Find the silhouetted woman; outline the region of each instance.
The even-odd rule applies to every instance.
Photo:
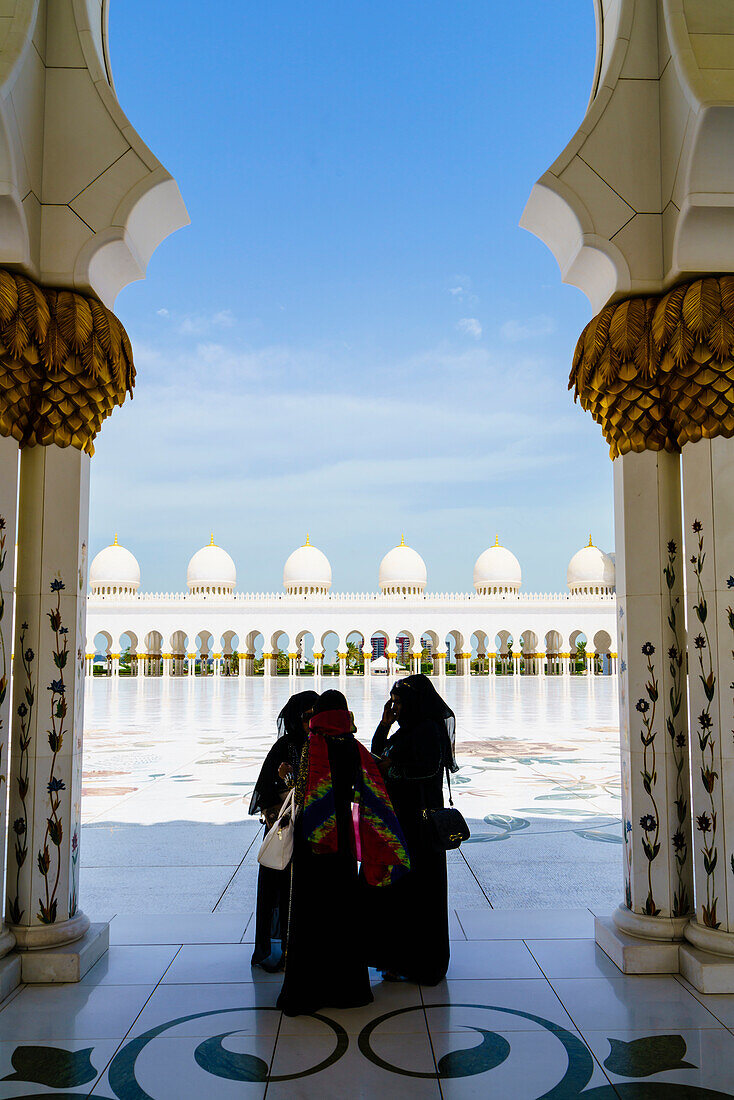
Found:
[[[296,783],[296,802],[300,809],[296,820],[285,976],[277,1004],[287,1016],[314,1012],[323,1007],[356,1007],[372,1002],[358,875],[358,857],[367,882],[375,887],[390,884],[407,870],[408,862],[402,834],[374,758],[354,739],[354,725],[344,695],[331,689],[321,696],[310,722],[310,733],[304,749]]]
[[[435,846],[422,811],[443,807],[443,778],[446,769],[457,771],[454,752],[455,736],[455,716],[425,675],[412,675],[395,683],[372,742],[372,751],[379,759],[387,790],[407,841],[411,872],[382,892],[365,890],[367,919],[370,927],[370,964],[377,966],[388,980],[402,978],[428,985],[435,985],[445,976],[449,962],[449,942],[446,852]],[[396,720],[399,726],[391,736],[390,729]]]
[[[288,789],[286,779],[279,771],[297,774],[303,747],[308,735],[308,720],[320,696],[314,691],[305,691],[293,695],[285,704],[277,719],[278,738],[269,751],[262,766],[252,797],[249,810],[250,814],[261,814],[269,829],[276,819]],[[256,910],[255,946],[251,963],[273,973],[282,968],[287,926],[287,909],[290,875],[289,870],[279,871],[259,865]]]

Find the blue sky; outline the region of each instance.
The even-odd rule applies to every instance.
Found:
[[[164,242],[150,262],[146,280],[124,289],[115,306],[132,339],[139,371],[135,399],[106,423],[97,441],[92,480],[91,550],[110,542],[115,531],[141,562],[144,589],[182,589],[188,557],[214,533],[236,560],[241,590],[278,590],[285,556],[309,534],[331,559],[335,590],[374,589],[380,557],[404,535],[427,561],[431,590],[468,590],[475,558],[498,535],[522,561],[525,589],[557,590],[565,586],[566,562],[592,531],[597,545],[612,547],[611,463],[599,430],[569,398],[567,380],[574,343],[591,310],[580,291],[563,285],[551,253],[517,225],[530,188],[572,136],[584,114],[593,72],[595,34],[591,0],[521,0],[510,6],[483,0],[376,0],[274,0],[269,4],[224,0],[202,5],[126,0],[111,7],[111,51],[117,94],[133,125],[179,182],[193,224]]]

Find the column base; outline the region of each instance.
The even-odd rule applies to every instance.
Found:
[[[54,948],[73,943],[83,937],[90,926],[89,918],[81,911],[71,919],[55,924],[42,924],[30,926],[13,925],[9,928],[15,938],[17,950],[22,953],[32,951],[44,950]]]
[[[734,958],[703,951],[686,943],[679,947],[680,963],[680,972],[697,991],[706,994],[734,994]]]
[[[693,918],[688,923],[685,930],[685,939],[691,944],[702,951],[727,958],[734,961],[734,934],[703,926]]]
[[[612,915],[612,920],[617,929],[624,933],[641,939],[664,942],[683,941],[685,930],[690,918],[688,916],[679,918],[651,917],[633,912],[624,905],[619,905]]]
[[[74,942],[51,948],[26,951],[14,956],[19,960],[21,979],[24,983],[35,984],[78,982],[106,952],[109,946],[109,923],[88,924],[86,932]],[[0,966],[4,960],[0,960]]]
[[[0,1001],[9,996],[18,986],[22,982],[21,969],[21,957],[14,952],[0,959]]]
[[[674,974],[679,972],[679,942],[647,939],[632,935],[619,929],[613,920],[595,917],[595,939],[597,944],[624,974]]]
[[[13,933],[4,924],[0,930],[0,959],[7,955],[15,946],[16,942],[16,939]]]

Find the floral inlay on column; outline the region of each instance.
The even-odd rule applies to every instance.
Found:
[[[8,896],[8,907],[10,919],[14,923],[20,923],[25,911],[20,906],[20,876],[27,857],[28,815],[27,797],[29,792],[29,749],[32,737],[31,732],[35,694],[32,666],[35,660],[34,650],[26,647],[25,642],[28,630],[28,622],[22,622],[19,639],[20,655],[25,678],[24,695],[25,701],[18,704],[17,713],[19,719],[18,760],[17,782],[21,813],[15,819],[12,826],[15,837],[13,852],[16,866],[14,899]]]
[[[660,828],[659,811],[654,792],[657,780],[655,740],[656,736],[655,720],[659,689],[653,664],[651,659],[656,649],[650,641],[643,643],[642,654],[646,657],[648,677],[645,687],[647,698],[639,698],[635,708],[641,715],[643,727],[639,735],[643,746],[643,769],[641,773],[644,789],[651,801],[653,812],[643,815],[640,820],[640,826],[644,834],[641,839],[643,851],[648,861],[648,894],[643,911],[646,916],[657,916],[660,912],[654,901],[652,882],[652,863],[658,857],[660,850],[659,832]]]
[[[734,610],[730,605],[727,609],[727,615],[729,627],[733,635],[734,633]],[[734,588],[734,576],[730,576],[727,580],[727,588]],[[734,873],[734,854],[732,854],[730,858],[730,864],[733,875]],[[730,685],[730,690],[734,691],[734,681]],[[731,650],[732,656],[734,659],[734,649]],[[732,735],[734,739],[734,730],[732,730]]]
[[[678,608],[680,597],[672,597],[676,579],[675,568],[678,550],[675,540],[670,540],[667,545],[668,562],[663,571],[670,596],[667,622],[675,642],[668,649],[669,668],[671,681],[669,695],[670,710],[666,722],[676,773],[676,797],[674,802],[678,827],[671,837],[677,870],[678,887],[674,894],[672,917],[681,917],[690,913],[691,903],[684,877],[684,870],[688,857],[688,848],[685,825],[688,811],[685,777],[686,751],[686,737],[682,727],[678,723],[683,698],[684,654],[678,628]]]
[[[0,703],[1,707],[6,697],[8,687],[7,668],[7,658],[2,621],[4,616],[5,602],[1,581],[0,584]],[[0,514],[0,575],[4,570],[6,558],[6,518]],[[2,768],[2,745],[0,741],[0,768]],[[6,777],[0,774],[0,785]],[[0,732],[2,729],[2,722],[0,718]]]
[[[696,816],[696,827],[702,838],[703,866],[706,878],[706,900],[702,907],[702,921],[704,925],[713,928],[719,928],[716,911],[717,904],[715,872],[718,858],[717,839],[717,817],[714,799],[714,792],[719,775],[714,769],[716,747],[711,710],[716,692],[716,678],[713,668],[710,640],[706,623],[708,610],[702,583],[702,576],[705,559],[703,524],[698,520],[693,520],[692,529],[697,536],[697,551],[690,559],[696,581],[696,600],[693,609],[701,628],[694,641],[699,669],[698,675],[706,698],[706,706],[697,717],[699,746],[703,757],[700,772],[701,780],[709,799],[709,811]]]
[[[63,824],[58,812],[60,805],[59,792],[66,789],[64,781],[55,775],[58,754],[63,745],[67,707],[65,692],[64,670],[68,661],[67,627],[63,626],[60,605],[60,593],[66,587],[58,577],[51,582],[51,591],[57,594],[57,606],[48,613],[50,626],[55,636],[53,659],[58,675],[48,686],[51,696],[49,743],[52,753],[48,786],[48,791],[51,813],[47,820],[43,846],[38,853],[38,867],[45,884],[45,900],[39,897],[39,910],[37,917],[43,924],[55,923],[57,914],[57,893],[62,862],[59,850],[63,837]],[[49,840],[56,850],[56,869],[52,887],[50,886],[51,866],[52,861]]]

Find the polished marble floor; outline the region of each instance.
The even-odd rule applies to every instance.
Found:
[[[624,977],[593,942],[593,912],[608,914],[620,897],[619,782],[614,680],[494,681],[447,679],[441,687],[458,716],[457,802],[472,826],[472,839],[449,857],[452,957],[447,980],[435,988],[383,983],[374,972],[374,1004],[352,1011],[326,1009],[314,1016],[286,1019],[274,1008],[281,978],[250,969],[259,825],[244,812],[261,759],[272,740],[276,715],[291,687],[288,681],[93,681],[87,693],[81,887],[84,908],[94,920],[110,920],[111,949],[78,985],[21,987],[0,1006],[0,1098],[95,1096],[104,1100],[217,1100],[257,1098],[497,1098],[501,1100],[714,1100],[734,1095],[734,996],[697,995],[680,977]],[[368,740],[384,702],[386,681],[327,682],[347,690],[363,740]]]
[[[87,684],[81,860],[85,909],[102,913],[148,911],[152,892],[159,912],[208,911],[240,913],[254,904],[256,823],[245,813],[261,761],[274,737],[276,715],[294,686],[288,679],[210,679],[95,679]],[[620,785],[615,680],[609,677],[539,678],[448,677],[437,685],[457,713],[457,749],[461,769],[453,783],[456,802],[471,825],[472,837],[449,870],[455,907],[479,910],[487,906],[530,908],[597,905],[608,911],[618,904],[621,875]],[[384,677],[324,678],[320,686],[344,689],[354,710],[360,736],[368,743],[390,686]],[[300,678],[297,688],[313,687],[313,680]]]
[[[427,1097],[538,1100],[713,1100],[734,1095],[734,996],[696,995],[680,977],[624,977],[593,943],[593,916],[589,910],[490,910],[455,910],[452,914],[452,957],[447,979],[435,988],[383,983],[374,972],[374,1004],[356,1010],[325,1010],[313,1016],[285,1018],[274,1008],[281,978],[250,969],[252,914],[119,915],[111,919],[111,949],[78,985],[22,987],[0,1007],[0,1098],[93,1096],[107,1100],[245,1100],[259,1098]]]

